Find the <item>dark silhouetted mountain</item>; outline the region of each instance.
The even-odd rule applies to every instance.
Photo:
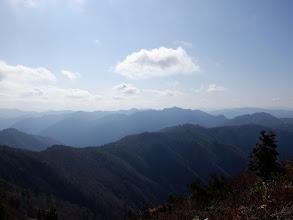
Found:
[[[283,124],[282,120],[279,119],[267,113],[262,112],[260,113],[256,113],[249,115],[248,114],[246,115],[238,116],[228,121],[225,125],[233,126],[249,124],[256,124],[269,127],[276,127],[281,125],[282,124]]]
[[[0,132],[0,145],[5,145],[12,146],[16,148],[31,150],[36,151],[40,151],[45,149],[53,145],[60,144],[60,142],[51,138],[27,134],[16,129],[11,128],[9,129],[5,129],[1,131]]]

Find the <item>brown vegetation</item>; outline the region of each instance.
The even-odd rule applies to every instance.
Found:
[[[236,177],[227,181],[221,193],[216,197],[209,200],[209,203],[203,206],[190,196],[184,198],[176,196],[173,196],[173,201],[169,200],[158,207],[146,210],[142,210],[133,214],[128,213],[125,217],[125,219],[166,219],[170,220],[187,219],[202,220],[200,219],[218,220],[235,219],[239,220],[262,219],[293,219],[293,161],[282,162],[281,166],[284,172],[276,174],[269,180],[264,181],[263,179],[250,172],[243,172]],[[144,215],[148,212],[148,216]]]

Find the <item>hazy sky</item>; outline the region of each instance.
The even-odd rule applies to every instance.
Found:
[[[264,107],[293,108],[293,0],[287,0],[177,0],[0,0],[0,108],[16,108],[24,110],[111,110],[137,108],[150,108],[159,109],[175,106],[194,109],[242,107]]]

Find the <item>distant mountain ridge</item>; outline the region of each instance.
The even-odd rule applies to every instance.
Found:
[[[207,111],[209,113],[213,115],[223,115],[228,118],[231,119],[241,115],[252,114],[256,113],[263,112],[267,113],[275,117],[280,118],[293,118],[293,110],[272,109],[261,108],[243,107],[245,108],[239,108],[223,109]]]
[[[198,124],[207,127],[216,126],[220,124],[224,124],[227,120],[224,116],[213,116],[199,110],[186,110],[178,108],[169,108],[171,109],[157,110],[147,110],[134,113],[129,115],[121,114],[110,114],[96,120],[81,120],[77,118],[71,118],[65,119],[49,127],[40,133],[40,135],[53,137],[67,144],[77,146],[92,146],[104,144],[118,140],[124,136],[148,131],[150,132],[159,130],[169,126],[173,126],[186,123]]]
[[[93,112],[73,111],[48,112],[42,113],[13,111],[10,115],[17,115],[22,118],[17,118],[1,119],[1,110],[0,113],[0,125],[12,127],[24,132],[49,137],[58,140],[67,145],[80,147],[91,146],[95,146],[110,143],[118,140],[128,135],[149,131],[148,132],[158,131],[167,127],[185,124],[187,123],[207,127],[230,126],[249,124],[257,124],[274,128],[279,127],[285,130],[292,130],[293,122],[293,118],[277,118],[265,112],[260,112],[238,116],[232,119],[229,119],[222,115],[212,115],[199,110],[183,109],[176,107],[159,110],[140,110],[136,109],[115,111],[97,111]],[[253,111],[258,109],[245,108],[240,111]],[[4,111],[4,115],[10,113]],[[286,112],[281,110],[277,112]],[[23,115],[29,115],[28,117]]]
[[[261,113],[255,113],[250,115],[248,114],[240,116],[238,116],[228,121],[225,125],[230,125],[235,126],[240,125],[251,124],[255,124],[270,127],[275,127],[279,126],[283,124],[283,121],[280,119],[273,116],[269,114],[264,112],[259,112]]]
[[[1,131],[0,132],[0,145],[6,145],[21,149],[23,149],[35,151],[40,151],[45,149],[53,145],[60,144],[62,143],[58,141],[51,138],[33,135],[27,134],[16,129],[12,128],[8,129],[5,129]]]

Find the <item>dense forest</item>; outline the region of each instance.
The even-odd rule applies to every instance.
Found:
[[[197,179],[204,185],[210,183],[210,173],[227,178],[231,178],[245,169],[251,153],[260,133],[265,127],[257,125],[248,125],[210,128],[206,128],[195,125],[187,124],[164,129],[159,132],[149,132],[128,136],[116,142],[97,147],[76,148],[60,145],[53,146],[40,152],[18,149],[7,146],[0,146],[0,186],[2,198],[2,208],[7,213],[16,211],[30,218],[36,218],[47,213],[57,213],[61,219],[118,219],[128,212],[134,212],[141,208],[142,203],[154,208],[168,198],[168,194],[188,196],[190,188],[186,185]],[[293,141],[292,133],[282,130],[278,130],[278,149],[281,159],[292,158],[291,148]]]
[[[265,134],[264,130],[260,135],[259,141],[249,156],[250,160],[247,167],[247,170],[242,172],[233,178],[218,177],[216,174],[211,174],[209,182],[205,185],[198,179],[188,184],[190,194],[187,196],[169,194],[167,201],[160,204],[159,206],[150,208],[146,203],[143,203],[140,211],[133,213],[130,211],[124,216],[124,220],[137,219],[192,219],[196,220],[205,219],[217,220],[232,219],[246,220],[255,219],[293,219],[293,206],[292,202],[293,198],[293,160],[289,160],[277,162],[277,153],[276,135],[272,132]]]

